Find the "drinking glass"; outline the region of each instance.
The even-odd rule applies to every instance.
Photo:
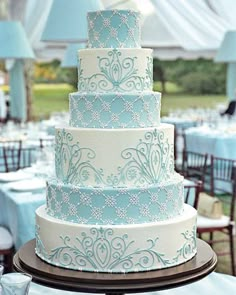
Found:
[[[27,295],[29,291],[30,283],[32,279],[32,276],[28,274],[24,273],[9,273],[2,275],[1,282],[2,291],[1,295]]]

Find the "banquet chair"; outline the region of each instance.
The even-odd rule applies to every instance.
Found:
[[[184,202],[192,206],[197,210],[199,198],[199,196],[202,190],[202,181],[190,181],[186,180],[188,181],[184,181]]]
[[[36,152],[35,148],[29,147],[22,147],[20,153],[19,169],[24,169],[22,168],[30,167],[36,160]]]
[[[177,128],[175,125],[174,132],[174,152],[175,166],[175,170],[180,173],[182,172],[183,162],[183,151],[184,151],[186,146],[185,141],[186,143],[185,136],[185,129],[187,128]]]
[[[54,138],[41,138],[39,139],[40,143],[40,148],[49,147],[53,146],[54,144]]]
[[[205,179],[208,172],[208,168],[207,164],[208,159],[208,155],[190,151],[184,150],[183,152],[182,169],[181,174],[183,174],[185,178],[197,181],[198,180],[202,181],[204,187],[205,182]]]
[[[4,271],[7,272],[12,272],[13,268],[13,258],[14,252],[13,239],[10,233],[5,227],[1,226],[0,227],[0,264],[4,266]]]
[[[197,225],[197,231],[200,239],[204,233],[208,233],[209,235],[208,243],[212,246],[217,243],[225,242],[229,243],[229,252],[220,252],[216,254],[223,255],[230,254],[231,262],[232,275],[236,276],[235,269],[235,257],[234,248],[235,212],[236,190],[236,160],[227,159],[211,156],[211,184],[210,195],[214,196],[216,192],[223,194],[220,198],[224,212],[220,218],[214,219],[207,217],[198,214]],[[215,232],[221,233],[228,237],[222,238],[215,237]]]
[[[18,140],[12,141],[5,141],[0,143],[0,171],[3,172],[17,171],[20,167],[20,157],[22,145],[22,141]]]

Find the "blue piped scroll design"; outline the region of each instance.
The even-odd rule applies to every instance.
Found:
[[[81,148],[79,142],[73,143],[73,137],[70,132],[66,132],[64,128],[63,130],[58,132],[56,138],[55,162],[55,166],[56,174],[63,182],[68,183],[77,183],[84,184],[92,174],[95,178],[97,183],[102,183],[103,170],[94,168],[91,162],[96,156],[95,152],[89,148]]]
[[[170,145],[168,141],[164,136],[164,131],[158,133],[156,129],[152,132],[146,132],[144,141],[142,138],[136,148],[129,148],[125,149],[122,153],[122,158],[126,160],[127,164],[123,167],[119,167],[120,175],[120,182],[125,184],[126,180],[131,182],[136,185],[141,185],[145,183],[151,184],[153,183],[157,183],[161,180],[165,180],[169,178],[170,171],[174,171],[173,146]]]
[[[37,231],[36,232],[36,250],[38,255],[48,262],[66,268],[91,271],[120,272],[128,272],[138,270],[149,270],[157,268],[168,267],[181,263],[192,257],[196,252],[196,226],[194,226],[191,232],[187,231],[182,233],[183,241],[182,240],[183,246],[175,252],[178,254],[174,257],[166,257],[166,254],[157,251],[159,238],[151,239],[146,239],[146,247],[142,248],[134,248],[135,240],[130,240],[128,234],[124,234],[123,236],[115,236],[113,229],[100,227],[101,228],[91,228],[88,234],[85,232],[81,232],[80,236],[73,237],[73,241],[68,235],[60,237],[62,244],[47,253],[43,244]]]
[[[130,57],[122,58],[122,52],[118,51],[116,48],[108,52],[107,57],[102,57],[98,56],[98,65],[100,72],[89,77],[83,77],[83,70],[81,66],[80,67],[79,72],[78,89],[81,91],[101,91],[99,92],[108,91],[120,92],[129,91],[137,91],[150,90],[152,87],[152,73],[152,58],[147,57],[147,63],[146,76],[142,77],[138,75],[138,70],[135,65],[137,57]],[[80,58],[80,65],[83,63]],[[98,77],[100,81],[96,81]]]
[[[125,162],[124,167],[117,167],[117,174],[111,174],[104,178],[104,172],[102,168],[95,168],[91,161],[96,158],[96,154],[92,149],[80,147],[79,143],[73,143],[73,136],[64,130],[58,131],[58,135],[56,137],[56,154],[55,158],[56,168],[56,175],[65,183],[85,185],[88,180],[92,177],[95,181],[97,185],[116,186],[124,186],[128,182],[134,185],[139,186],[156,183],[167,180],[174,171],[173,147],[165,137],[163,131],[159,132],[156,129],[152,132],[145,132],[145,139],[140,139],[140,141],[136,147],[128,148],[121,152],[121,156]]]
[[[151,239],[147,240],[147,248],[137,248],[133,250],[130,250],[131,245],[136,241],[132,240],[129,241],[127,233],[122,236],[114,236],[114,231],[110,228],[105,229],[101,227],[99,228],[91,228],[89,236],[84,232],[81,233],[81,238],[76,236],[76,245],[71,244],[70,236],[60,237],[63,243],[63,245],[52,250],[48,257],[49,261],[57,261],[60,265],[65,267],[69,266],[73,268],[80,269],[86,268],[87,269],[93,269],[94,271],[103,269],[104,270],[114,271],[120,269],[127,271],[137,268],[145,270],[146,269],[151,269],[155,264],[169,265],[169,260],[164,258],[164,254],[158,252],[154,250],[156,246],[158,239],[152,240]]]
[[[45,247],[40,237],[40,233],[39,235],[40,230],[40,226],[37,224],[36,223],[35,230],[36,246],[37,252],[38,254],[44,256],[42,257],[47,257],[48,255],[46,251]]]
[[[193,226],[192,231],[185,231],[187,232],[181,234],[184,238],[185,242],[181,248],[177,250],[177,254],[174,258],[173,260],[176,262],[178,262],[180,258],[184,258],[185,259],[189,257],[189,255],[190,255],[196,252],[197,246],[196,241],[196,226]]]

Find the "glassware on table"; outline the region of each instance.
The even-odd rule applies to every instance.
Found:
[[[2,265],[0,265],[0,280],[2,276],[4,271],[4,266]]]
[[[29,291],[30,284],[32,280],[32,276],[28,274],[24,273],[8,273],[3,275],[2,275],[0,284],[2,289],[1,294],[2,295],[27,295]]]

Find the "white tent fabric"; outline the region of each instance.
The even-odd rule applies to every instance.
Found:
[[[213,58],[217,50],[226,31],[232,28],[232,24],[228,21],[226,13],[221,15],[214,10],[209,4],[207,0],[193,0],[189,1],[183,0],[148,0],[128,1],[129,5],[127,5],[127,1],[103,0],[103,2],[113,8],[123,9],[128,7],[138,10],[142,13],[143,19],[142,32],[142,47],[150,47],[154,49],[154,56],[163,59],[174,59],[181,57],[187,59],[191,59],[200,57]],[[224,2],[224,0],[211,0],[216,3]],[[233,15],[231,2],[231,8],[226,10]],[[236,9],[236,0],[233,5]]]
[[[219,0],[221,1],[215,0],[208,0],[207,2],[212,11],[213,11],[218,15],[229,22],[229,23],[231,27],[230,29],[235,30],[236,28],[235,6],[235,0]]]
[[[143,18],[142,29],[142,47],[150,47],[154,49],[154,55],[161,59],[172,59],[180,57],[187,58],[207,57],[213,58],[223,38],[224,34],[227,30],[236,29],[236,19],[234,13],[236,9],[236,0],[190,0],[192,1],[181,0],[101,0],[106,8],[129,9],[139,10],[142,14]],[[37,57],[40,59],[62,58],[66,47],[66,44],[50,44],[40,41],[41,35],[53,0],[9,0],[10,4],[10,15],[12,19],[18,19],[22,21]]]
[[[163,26],[165,26],[172,34],[180,45],[186,50],[206,50],[218,48],[222,36],[229,27],[228,23],[224,19],[213,13],[203,1],[195,0],[188,1],[182,0],[177,1],[173,0],[164,1],[160,0],[152,0],[153,5],[155,5],[155,14],[161,21]]]

